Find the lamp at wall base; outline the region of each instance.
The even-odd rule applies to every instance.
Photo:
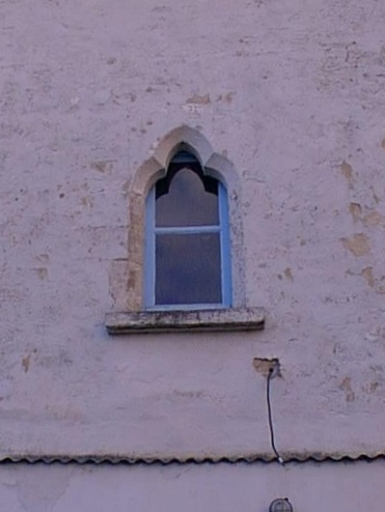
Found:
[[[290,502],[289,502],[288,498],[278,498],[280,499],[275,499],[271,504],[269,508],[269,512],[293,512],[293,508]]]

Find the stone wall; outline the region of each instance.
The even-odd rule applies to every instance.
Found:
[[[272,380],[272,399],[277,445],[283,453],[374,454],[383,449],[384,400],[385,310],[384,232],[385,84],[384,3],[373,0],[265,1],[198,0],[194,2],[68,0],[23,2],[6,0],[0,3],[0,206],[1,367],[0,371],[1,455],[50,455],[205,456],[220,457],[271,453],[266,404],[266,377],[254,369],[253,358],[279,358],[282,377]],[[266,308],[266,330],[253,333],[181,334],[109,337],[104,326],[105,314],[113,308],[110,283],[115,261],[128,259],[129,199],[133,177],[168,132],[184,124],[203,134],[215,151],[231,161],[240,179],[239,205],[243,220],[245,295],[248,306]],[[94,477],[85,469],[79,469],[85,479]]]

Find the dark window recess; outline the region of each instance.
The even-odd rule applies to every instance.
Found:
[[[172,227],[218,225],[219,221],[218,208],[218,183],[210,187],[210,191],[206,191],[204,184],[198,174],[191,170],[184,168],[175,175],[170,184],[167,192],[163,192],[164,188],[158,183],[156,187],[155,217],[156,221],[156,227]]]
[[[218,181],[211,177],[204,176],[200,163],[192,154],[182,151],[175,155],[169,165],[166,177],[158,181],[155,188],[155,304],[161,305],[196,304],[213,304],[222,302],[220,231],[218,187]]]
[[[156,276],[155,299],[156,304],[200,304],[221,303],[220,241],[218,232],[207,234],[184,234],[156,235]]]

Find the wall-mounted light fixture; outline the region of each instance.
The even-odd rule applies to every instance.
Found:
[[[269,510],[269,512],[293,512],[293,508],[291,504],[288,499],[289,498],[278,498],[280,499],[275,499],[271,504]]]

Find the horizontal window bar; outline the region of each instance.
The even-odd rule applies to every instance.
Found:
[[[220,232],[220,226],[187,226],[185,227],[155,227],[154,230],[155,234],[190,234],[211,233],[216,233]]]

